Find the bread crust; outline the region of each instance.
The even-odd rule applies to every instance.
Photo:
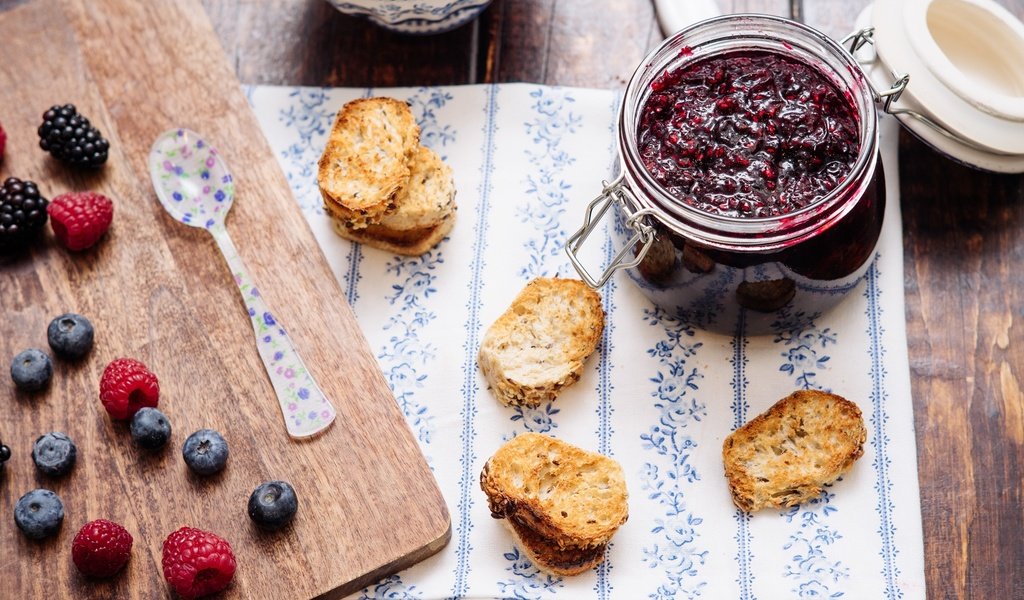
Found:
[[[596,567],[604,560],[607,544],[590,547],[561,547],[513,519],[504,519],[503,524],[511,533],[516,544],[539,570],[557,576],[575,576]]]
[[[628,518],[628,494],[622,469],[616,461],[603,455],[586,451],[552,437],[534,433],[525,433],[517,436],[502,446],[484,465],[480,478],[481,487],[487,496],[492,518],[515,520],[516,524],[563,550],[596,548],[605,545]]]
[[[817,390],[799,390],[778,401],[769,409],[729,435],[723,443],[723,463],[734,503],[742,510],[750,512],[765,508],[794,506],[820,495],[823,487],[848,471],[863,453],[866,431],[860,409],[853,403],[837,395]]]
[[[533,280],[516,297],[509,308],[489,327],[482,340],[478,356],[478,364],[491,389],[499,400],[506,405],[534,407],[556,398],[562,390],[580,379],[586,359],[594,352],[603,333],[605,317],[599,294],[580,280],[541,277]]]
[[[358,229],[377,222],[386,214],[395,210],[396,195],[408,183],[411,171],[409,165],[419,142],[419,129],[408,105],[393,98],[379,97],[357,99],[345,104],[337,115],[323,153],[318,162],[318,183],[324,202],[334,208],[333,212],[351,229]]]
[[[421,255],[440,243],[451,231],[456,221],[455,212],[451,212],[442,222],[433,227],[408,231],[391,231],[379,225],[375,225],[359,230],[354,230],[347,227],[339,220],[331,216],[332,227],[338,235],[348,240],[400,255],[413,256]]]

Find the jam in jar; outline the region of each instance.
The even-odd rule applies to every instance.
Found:
[[[622,173],[588,209],[586,225],[566,244],[572,261],[587,282],[599,286],[619,267],[658,305],[700,328],[726,332],[766,333],[784,310],[819,314],[839,302],[860,280],[872,261],[884,214],[884,188],[878,152],[877,114],[871,91],[856,61],[839,45],[813,29],[786,19],[756,15],[734,15],[701,22],[670,37],[644,61],[627,86],[617,128]],[[591,277],[574,253],[608,206],[615,206],[617,237],[623,251],[601,278]]]

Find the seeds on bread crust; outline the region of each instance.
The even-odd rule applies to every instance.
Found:
[[[386,213],[395,209],[395,196],[409,182],[410,172],[409,164],[419,143],[419,129],[408,105],[392,98],[381,97],[358,99],[346,104],[338,113],[324,151],[318,163],[318,182],[322,196],[352,228],[358,229],[379,221]]]
[[[492,324],[482,339],[478,360],[482,372],[499,400],[507,405],[535,407],[546,401],[554,400],[563,389],[580,379],[586,359],[595,351],[604,329],[604,315],[599,294],[577,279],[538,278],[530,282],[515,299],[509,309]]]
[[[866,433],[860,409],[853,403],[835,394],[812,390],[802,390],[793,393],[779,401],[769,409],[729,435],[723,443],[723,461],[734,503],[743,510],[750,512],[764,508],[793,506],[820,495],[822,487],[849,470],[862,454]]]

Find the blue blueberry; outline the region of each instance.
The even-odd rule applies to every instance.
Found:
[[[72,313],[67,313],[54,318],[49,325],[47,331],[48,342],[51,348],[57,355],[67,359],[77,359],[86,355],[93,346],[94,330],[89,320],[83,316]]]
[[[171,436],[171,423],[160,410],[150,407],[144,407],[135,413],[131,421],[130,430],[133,441],[144,449],[151,450],[156,450],[165,446]]]
[[[292,521],[297,511],[298,503],[295,491],[289,483],[282,481],[270,481],[262,484],[255,489],[248,501],[248,514],[251,520],[263,529],[274,531],[282,528]]]
[[[64,518],[64,507],[62,501],[54,492],[44,489],[36,489],[27,493],[20,498],[14,508],[14,517],[16,524],[26,537],[33,539],[43,539],[56,533],[60,528]]]
[[[208,429],[202,429],[190,435],[184,443],[182,452],[185,462],[192,471],[201,475],[209,475],[219,472],[225,467],[229,453],[227,443],[221,434],[216,431]]]
[[[50,432],[38,438],[34,444],[32,452],[32,458],[38,470],[48,476],[57,477],[66,474],[73,468],[76,461],[77,451],[75,444],[67,435],[61,432]]]
[[[42,351],[34,348],[25,350],[17,355],[11,363],[11,376],[18,389],[25,391],[37,391],[43,389],[49,381],[52,375],[52,365],[49,357]]]

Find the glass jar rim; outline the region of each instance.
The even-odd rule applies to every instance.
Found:
[[[854,57],[842,46],[820,31],[796,21],[776,16],[744,13],[720,16],[696,23],[669,37],[647,55],[630,78],[619,111],[619,151],[623,161],[623,174],[630,187],[648,192],[633,194],[648,214],[670,228],[711,246],[739,250],[763,251],[791,243],[829,226],[848,212],[860,197],[855,188],[865,186],[875,171],[878,143],[877,114],[875,100],[866,76]],[[843,90],[855,94],[854,103],[858,118],[860,149],[848,175],[832,190],[801,209],[775,216],[750,218],[714,214],[680,202],[659,184],[643,165],[639,155],[637,136],[638,112],[650,92],[650,82],[660,74],[684,63],[675,49],[681,41],[717,27],[726,29],[722,35],[704,43],[709,43],[730,36],[752,42],[775,40],[794,45],[806,40],[821,45],[840,62],[853,80],[853,85],[844,83],[838,70],[827,65],[815,67]],[[702,58],[698,51],[685,60]],[[746,48],[760,49],[755,42]],[[652,194],[657,196],[657,202],[646,197]],[[769,35],[769,28],[775,28],[775,36]],[[814,52],[800,45],[807,52]]]

